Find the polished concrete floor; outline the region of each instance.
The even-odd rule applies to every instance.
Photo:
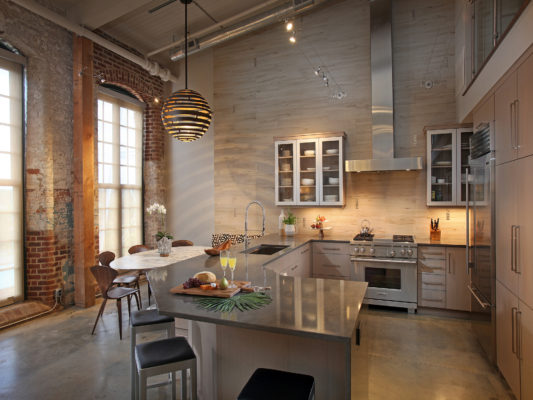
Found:
[[[115,305],[110,303],[94,337],[90,334],[99,305],[99,300],[97,305],[89,309],[71,308],[0,332],[0,399],[18,400],[35,399],[128,399],[130,395],[129,360],[129,336],[127,311],[124,311],[124,324],[123,341],[119,340]],[[474,400],[511,399],[507,387],[496,370],[489,365],[471,333],[468,321],[454,318],[407,314],[396,311],[371,309],[363,311],[367,317],[366,337],[369,341],[369,399],[374,400],[414,399],[435,400]],[[168,387],[151,389],[149,399],[169,399]],[[153,335],[142,339],[154,339]]]

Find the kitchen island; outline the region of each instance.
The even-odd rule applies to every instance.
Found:
[[[199,256],[148,272],[148,276],[160,313],[189,320],[189,339],[197,355],[199,372],[198,393],[200,399],[235,399],[242,388],[255,369],[261,367],[278,369],[312,375],[316,383],[316,399],[363,399],[367,397],[368,385],[366,342],[364,335],[364,320],[359,313],[368,283],[351,281],[285,276],[271,270],[282,258],[315,238],[307,236],[287,238],[271,235],[254,241],[250,248],[262,243],[288,245],[286,249],[269,256],[243,253],[244,246],[233,246],[238,253],[235,279],[249,281],[254,285],[268,287],[272,302],[261,309],[243,312],[235,310],[229,313],[211,312],[199,307],[194,296],[170,294],[170,289],[202,270],[212,271],[219,279],[222,275],[218,257]]]

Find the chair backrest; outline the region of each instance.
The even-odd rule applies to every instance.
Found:
[[[140,244],[141,245],[135,245],[129,248],[128,252],[130,255],[133,254],[150,250],[150,248],[144,245]]]
[[[97,265],[90,268],[92,273],[96,280],[101,292],[103,297],[107,299],[107,292],[112,285],[114,280],[117,276],[118,272],[112,268],[108,266],[101,266]]]
[[[106,252],[103,252],[98,255],[98,259],[101,265],[108,266],[110,266],[110,263],[115,259],[115,255],[113,252],[109,251],[104,251]]]
[[[172,247],[188,246],[192,246],[195,244],[191,241],[187,240],[176,240],[172,242]]]

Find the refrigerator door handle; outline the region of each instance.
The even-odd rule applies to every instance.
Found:
[[[516,317],[517,309],[516,307],[512,307],[511,312],[512,310],[511,321],[511,325],[512,331],[511,329],[512,339],[512,352],[516,355],[517,355],[516,342]]]
[[[522,312],[518,310],[516,312],[516,354],[518,359],[522,361],[522,346],[521,339],[522,341],[521,332],[521,316]]]
[[[520,262],[519,263],[520,257],[520,225],[515,226],[515,271],[518,275],[519,274],[521,273]]]
[[[515,235],[515,225],[511,225],[511,244],[510,249],[511,247],[511,252],[510,257],[511,255],[511,262],[510,260],[511,266],[511,271],[515,271],[514,267],[515,265],[515,239],[514,241]]]
[[[465,181],[466,188],[465,186],[466,204],[466,273],[468,274],[469,273],[470,263],[470,256],[469,252],[470,242],[469,215],[469,169],[467,166],[465,173],[465,177],[466,177]]]

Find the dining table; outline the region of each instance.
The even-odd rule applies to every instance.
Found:
[[[122,271],[131,270],[136,270],[145,271],[168,266],[177,262],[196,257],[205,253],[205,249],[212,247],[207,245],[205,246],[184,246],[172,247],[171,252],[168,256],[160,257],[158,250],[151,250],[123,256],[115,259],[110,265],[114,269]]]

